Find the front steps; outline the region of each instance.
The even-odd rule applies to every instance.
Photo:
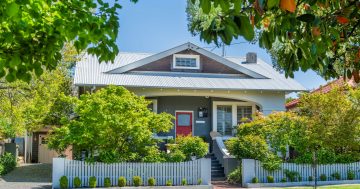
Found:
[[[209,154],[209,156],[211,159],[211,180],[216,181],[220,181],[225,180],[224,168],[221,165],[217,159],[214,154],[210,153],[212,154]]]

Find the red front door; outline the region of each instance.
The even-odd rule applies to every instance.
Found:
[[[192,118],[193,120],[192,112],[184,112],[178,111],[180,112],[176,112],[176,136],[181,135],[188,135],[192,133],[193,122]]]

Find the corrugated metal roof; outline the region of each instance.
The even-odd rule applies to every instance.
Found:
[[[227,59],[248,69],[267,77],[267,78],[256,79],[242,76],[228,75],[224,74],[216,76],[215,74],[174,73],[164,72],[128,72],[119,74],[105,73],[109,71],[132,63],[150,56],[153,55],[146,53],[119,53],[113,64],[111,63],[99,63],[97,58],[93,56],[85,54],[83,58],[76,64],[74,83],[79,86],[85,85],[88,86],[119,85],[129,87],[140,87],[190,89],[201,89],[224,90],[263,90],[286,91],[302,91],[306,89],[293,79],[286,78],[272,68],[272,66],[258,59],[258,63],[242,63],[245,59],[241,57],[228,57]]]

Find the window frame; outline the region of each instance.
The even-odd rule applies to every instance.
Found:
[[[256,104],[252,102],[248,102],[230,101],[213,101],[212,104],[212,114],[213,118],[212,123],[212,131],[217,132],[217,106],[222,105],[228,105],[232,106],[232,124],[233,126],[238,125],[237,122],[237,106],[251,106],[252,108],[252,113],[253,115],[256,111]],[[229,135],[225,135],[223,136],[227,136]]]
[[[200,56],[198,55],[182,54],[174,54],[173,57],[173,61],[172,68],[175,69],[184,69],[199,70],[200,68]],[[176,63],[176,58],[189,58],[196,59],[196,67],[191,67],[181,66],[177,66]]]

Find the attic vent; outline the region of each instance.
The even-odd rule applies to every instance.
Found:
[[[246,54],[246,63],[257,63],[257,54],[253,52],[250,52]]]

